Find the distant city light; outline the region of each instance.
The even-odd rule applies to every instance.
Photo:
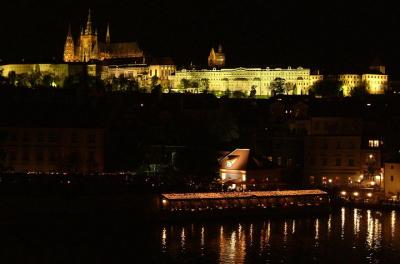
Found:
[[[359,193],[358,192],[354,192],[353,195],[357,197],[358,195],[359,197]]]
[[[341,194],[343,196],[344,196],[348,193],[346,191],[342,191]]]

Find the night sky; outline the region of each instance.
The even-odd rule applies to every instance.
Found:
[[[27,0],[2,1],[0,34],[0,58],[4,61],[36,60],[47,61],[54,57],[61,61],[68,23],[71,23],[75,39],[78,34],[80,26],[86,22],[88,8],[91,7],[95,26],[99,29],[100,38],[104,39],[106,24],[110,20],[112,41],[138,41],[142,49],[155,56],[172,56],[179,66],[192,62],[199,65],[205,65],[211,47],[221,43],[226,51],[228,66],[300,66],[324,69],[348,69],[366,66],[378,57],[389,66],[389,73],[400,76],[400,37],[400,8],[388,1],[365,1],[358,3],[347,1],[279,1],[257,0],[238,1],[230,0],[177,1],[147,0],[72,1],[60,0],[51,2]]]

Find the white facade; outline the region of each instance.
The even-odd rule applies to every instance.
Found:
[[[243,68],[214,70],[188,70],[184,69],[176,72],[175,76],[172,78],[173,88],[176,89],[182,89],[182,80],[185,79],[193,83],[198,83],[198,90],[204,90],[207,84],[209,91],[223,92],[229,89],[229,91],[241,91],[248,94],[253,86],[256,88],[256,95],[272,96],[271,83],[278,78],[284,79],[285,83],[291,85],[295,89],[288,94],[297,94],[295,95],[307,94],[311,86],[317,81],[323,79],[322,75],[310,75],[310,69],[298,68],[294,69],[290,68],[285,69],[277,68],[273,69],[267,68]]]

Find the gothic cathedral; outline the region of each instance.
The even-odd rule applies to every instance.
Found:
[[[144,54],[143,53],[136,42],[131,42],[111,43],[109,24],[107,27],[105,43],[99,42],[97,29],[93,30],[90,8],[85,29],[81,28],[80,35],[77,42],[74,42],[70,26],[69,29],[64,48],[64,62],[79,62],[100,61],[117,58],[142,58]]]

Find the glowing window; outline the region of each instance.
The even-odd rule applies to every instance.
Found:
[[[368,146],[372,148],[378,148],[379,146],[379,140],[369,140],[368,142]]]

